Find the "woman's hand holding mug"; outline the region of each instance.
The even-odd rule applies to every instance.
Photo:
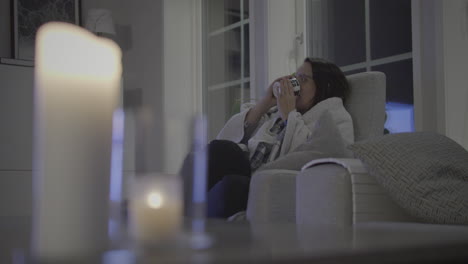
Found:
[[[279,81],[280,85],[276,95],[278,95],[276,99],[278,108],[280,112],[281,116],[284,121],[286,121],[290,112],[294,111],[296,108],[296,98],[294,94],[293,87],[289,79],[289,77],[284,77]]]

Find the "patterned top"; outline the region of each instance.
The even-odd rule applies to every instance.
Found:
[[[277,140],[275,143],[261,142],[258,144],[256,149],[250,160],[251,168],[253,172],[262,165],[271,161],[275,159],[279,151],[284,135],[284,129],[286,125],[282,119],[278,118],[270,130],[269,130],[271,134],[275,134]]]

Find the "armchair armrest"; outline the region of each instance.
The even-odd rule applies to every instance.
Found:
[[[297,178],[296,217],[298,224],[315,225],[327,225],[344,226],[361,222],[380,221],[415,221],[415,219],[409,216],[397,205],[391,199],[383,188],[378,184],[373,176],[369,175],[367,170],[360,160],[356,159],[340,159],[329,158],[315,160],[310,162],[303,167]]]
[[[296,177],[299,172],[300,171],[290,170],[270,169],[272,170],[263,170],[256,173],[252,176],[250,187],[247,210],[247,219],[251,222],[286,222],[295,223],[295,217],[296,185]]]
[[[341,227],[352,225],[352,205],[351,184],[348,171],[343,167],[336,164],[328,163],[318,163],[305,168],[298,174],[296,184],[297,193],[296,196],[296,221],[298,225],[316,226],[331,225]]]

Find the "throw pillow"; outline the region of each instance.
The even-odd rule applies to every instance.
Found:
[[[418,132],[416,133],[406,133],[387,135],[354,144],[349,147],[355,154],[368,168],[370,174],[376,177],[377,181],[386,189],[391,197],[403,208],[412,215],[431,223],[450,224],[468,224],[468,152],[454,141],[442,135],[428,132]]]

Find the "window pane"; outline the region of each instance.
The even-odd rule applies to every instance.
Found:
[[[243,0],[244,17],[244,19],[250,18],[249,17],[249,0]]]
[[[365,47],[366,49],[365,40],[365,4],[364,0],[334,0],[332,2],[333,6],[331,18],[333,28],[334,56],[334,60],[337,65],[342,66],[361,62],[365,61]]]
[[[402,61],[376,66],[372,67],[372,71],[380,71],[386,73],[386,86],[387,84],[386,94],[387,102],[401,103],[408,104],[413,104],[413,81],[412,62],[412,58],[407,60]]]
[[[385,129],[384,133],[392,133],[413,132],[414,130],[414,107],[410,104],[406,104],[390,102],[386,104],[386,121],[384,125]]]
[[[344,66],[357,63],[364,62],[366,58],[365,23],[365,0],[320,0],[318,1],[311,1],[311,9],[308,14],[312,23],[310,32],[312,40],[312,56],[323,57],[334,62],[339,66]]]
[[[213,85],[240,79],[241,75],[241,50],[240,45],[241,41],[240,34],[240,27],[214,36],[208,37],[208,41],[206,53],[206,59],[208,63],[207,74],[206,73],[208,87]]]
[[[240,0],[207,0],[208,22],[208,28],[210,32],[241,21],[241,9]],[[243,0],[244,2],[244,13],[243,17],[244,19],[248,18],[248,1]]]
[[[247,25],[244,25],[244,77],[249,77],[250,75],[250,61],[249,38],[249,24],[245,24]]]
[[[207,100],[210,104],[207,104],[207,111],[209,119],[209,139],[214,139],[219,132],[230,117],[235,114],[239,113],[241,102],[241,89],[239,85],[213,90],[208,91],[207,96]],[[244,90],[244,98],[248,97],[249,91],[249,83],[246,83]]]
[[[207,81],[208,85],[210,86],[226,82],[238,80],[241,78],[241,36],[240,27],[238,27],[225,32],[208,37],[208,42],[206,51],[207,55],[206,59],[208,64]],[[243,77],[250,77],[250,63],[249,40],[249,23],[244,26],[244,73]]]
[[[387,95],[386,113],[387,117],[385,125],[386,133],[397,133],[414,131],[413,91],[412,59],[401,61],[383,65],[372,67],[372,70],[384,72],[386,75],[386,80],[387,87],[386,91]]]
[[[405,0],[394,0],[390,1],[386,0],[370,0],[370,4],[371,48],[371,59],[377,59],[404,53],[411,52],[412,48],[411,15],[411,1]]]
[[[244,91],[243,98],[244,98],[243,103],[246,103],[251,102],[250,89],[250,82],[245,82],[244,85],[244,89],[243,87]],[[240,108],[240,106],[237,111],[238,112],[234,112],[236,113],[239,112]],[[255,103],[254,101],[253,103]]]

